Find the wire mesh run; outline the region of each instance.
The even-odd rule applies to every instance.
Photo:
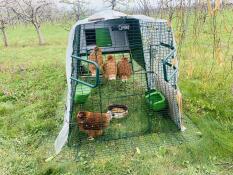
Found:
[[[156,118],[167,117],[171,117],[180,130],[181,123],[180,113],[176,98],[177,94],[177,80],[178,66],[176,62],[176,56],[175,45],[171,29],[165,21],[153,22],[147,22],[138,20],[131,18],[122,18],[118,19],[101,21],[79,25],[76,28],[75,37],[74,41],[72,78],[73,96],[70,127],[69,140],[70,145],[78,145],[87,143],[90,141],[100,141],[113,140],[132,137],[154,132],[159,132],[158,129],[161,124]],[[169,123],[167,127],[171,127]]]

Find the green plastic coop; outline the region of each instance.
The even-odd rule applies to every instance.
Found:
[[[142,15],[128,15],[117,11],[107,10],[93,15],[83,20],[78,21],[73,27],[70,33],[67,51],[66,66],[68,91],[64,119],[64,124],[55,142],[55,149],[58,154],[67,141],[70,145],[77,145],[84,144],[87,140],[87,134],[81,131],[76,122],[77,114],[81,111],[86,111],[104,114],[106,113],[109,105],[116,104],[125,105],[128,109],[126,117],[119,119],[112,119],[108,127],[103,128],[103,133],[92,141],[104,141],[134,137],[149,133],[156,132],[154,128],[157,124],[152,122],[155,117],[168,117],[172,120],[179,130],[183,129],[181,113],[176,97],[179,90],[177,85],[178,73],[178,62],[174,65],[172,60],[177,59],[176,52],[176,46],[171,26],[164,20],[156,19]],[[97,46],[101,48],[104,62],[108,55],[113,55],[117,62],[123,57],[127,57],[132,69],[132,74],[127,82],[123,82],[118,78],[112,82],[105,79],[99,65],[95,62],[89,60],[90,53]],[[88,65],[94,65],[97,71],[95,77],[91,76],[88,70]]]

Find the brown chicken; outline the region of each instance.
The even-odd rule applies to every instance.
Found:
[[[117,64],[115,59],[112,55],[108,55],[107,59],[103,67],[104,73],[104,77],[109,80],[116,80],[117,72]]]
[[[118,75],[122,81],[127,81],[130,77],[132,73],[131,65],[130,64],[128,60],[128,58],[125,57],[121,58],[122,59],[118,62],[117,67],[118,71],[117,69]]]
[[[92,139],[99,136],[103,134],[103,129],[107,128],[109,126],[111,118],[111,115],[107,113],[102,113],[84,112],[79,112],[77,116],[77,121],[80,131],[86,132],[88,135],[89,139]]]
[[[103,62],[102,49],[98,47],[95,47],[92,52],[91,52],[89,56],[89,60],[96,62],[99,66],[101,71],[102,71],[103,66]],[[92,76],[96,76],[96,68],[93,64],[89,64],[89,71],[90,71]]]

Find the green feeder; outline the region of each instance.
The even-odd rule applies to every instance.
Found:
[[[85,85],[79,84],[78,84],[76,88],[76,91],[74,100],[76,104],[83,104],[87,101],[88,97],[89,96],[91,92],[91,88]]]
[[[151,90],[145,93],[145,97],[147,101],[150,105],[154,111],[160,111],[166,108],[167,106],[166,100],[164,96],[161,92],[155,90]]]

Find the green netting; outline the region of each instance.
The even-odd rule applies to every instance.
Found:
[[[78,129],[76,127],[73,131],[77,131],[72,133],[73,143],[75,147],[67,152],[63,152],[55,159],[60,160],[66,159],[70,161],[71,160],[77,160],[96,161],[100,160],[102,158],[107,159],[111,158],[112,154],[121,156],[125,156],[134,155],[138,148],[142,155],[151,154],[157,151],[162,148],[165,148],[169,146],[177,146],[185,144],[191,144],[200,142],[202,138],[198,129],[187,116],[184,118],[184,122],[188,129],[182,133],[178,130],[174,123],[168,118],[164,118],[160,116],[155,116],[151,118],[154,124],[152,128],[152,132],[149,134],[140,135],[136,137],[128,137],[120,139],[108,140],[101,139],[91,140],[86,139],[81,141],[77,139],[76,134]],[[74,139],[76,139],[76,143],[75,145]]]
[[[80,132],[78,127],[76,125],[76,117],[78,112],[81,111],[100,112],[105,113],[108,111],[107,107],[112,104],[120,104],[128,106],[128,114],[125,118],[119,119],[112,119],[109,127],[105,128],[103,136],[96,138],[96,140],[109,140],[129,137],[141,135],[150,132],[151,126],[150,116],[154,113],[148,105],[146,100],[145,95],[147,89],[146,76],[145,72],[137,62],[133,61],[133,65],[135,69],[142,70],[131,77],[127,82],[123,82],[119,79],[111,81],[105,79],[101,75],[101,85],[97,88],[92,89],[90,94],[85,104],[76,104],[76,109],[74,113],[73,124],[75,128],[73,140],[77,143],[81,141],[82,142],[87,140],[88,135],[84,132]],[[92,77],[82,77],[82,80],[91,83],[96,80]],[[119,61],[122,56],[121,54],[115,55],[117,61]],[[84,65],[85,69],[88,69],[88,65]],[[124,54],[124,56],[129,57],[129,54]]]

